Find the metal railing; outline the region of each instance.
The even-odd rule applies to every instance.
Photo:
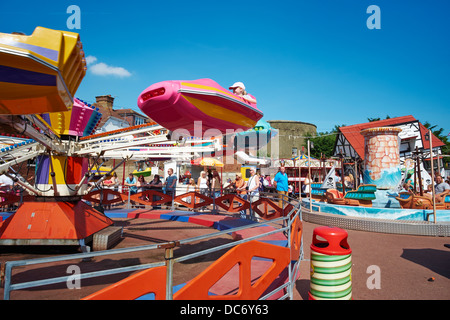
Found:
[[[284,216],[268,221],[256,222],[252,224],[229,229],[186,239],[170,241],[164,243],[140,246],[128,248],[112,249],[103,251],[82,253],[62,256],[13,261],[7,261],[2,267],[3,279],[2,284],[4,288],[4,300],[9,300],[12,291],[43,286],[52,284],[63,283],[73,279],[73,275],[64,276],[39,280],[17,283],[12,283],[13,268],[72,260],[84,260],[109,255],[113,255],[143,251],[148,251],[158,249],[165,249],[165,261],[130,266],[83,273],[79,274],[79,280],[142,270],[155,267],[166,266],[168,276],[166,280],[166,299],[170,301],[173,297],[173,271],[174,263],[181,262],[199,257],[208,254],[236,246],[240,244],[272,235],[278,233],[283,233],[287,238],[287,247],[291,250],[291,226],[297,217],[302,221],[300,201]],[[266,232],[240,240],[235,241],[175,258],[173,255],[174,248],[187,244],[247,229],[260,227],[269,224],[274,225],[274,230]],[[291,261],[297,261],[293,264],[289,262],[288,269],[288,281],[259,299],[266,299],[281,290],[286,288],[286,293],[279,299],[293,299],[293,292],[299,269],[300,262],[303,258],[303,239],[301,239],[301,244],[299,257],[291,257]],[[290,200],[286,195],[282,203],[289,203]]]

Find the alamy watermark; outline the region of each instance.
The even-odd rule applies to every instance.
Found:
[[[66,13],[71,15],[67,19],[66,24],[68,29],[72,30],[75,29],[81,29],[81,8],[77,5],[71,5],[67,7]],[[366,24],[367,28],[372,30],[375,29],[381,29],[381,10],[379,6],[375,5],[371,5],[367,7],[366,13],[371,15],[367,19]]]
[[[67,7],[66,13],[71,14],[68,18],[66,22],[67,28],[71,30],[76,29],[81,29],[81,10],[79,6],[75,5],[71,5]]]
[[[371,275],[367,278],[366,284],[367,288],[371,290],[376,289],[381,289],[381,270],[379,266],[375,265],[371,265],[367,267],[366,272],[366,273]]]
[[[75,265],[69,265],[66,271],[67,274],[71,274],[68,278],[66,282],[67,288],[72,290],[75,289],[81,289],[81,270],[79,266]]]
[[[372,30],[373,29],[381,29],[381,10],[379,6],[375,5],[371,5],[367,8],[366,13],[371,14],[368,18],[366,22],[367,28]]]
[[[234,163],[233,157],[236,151],[243,151],[249,154],[253,151],[253,153],[258,153],[258,157],[275,159],[279,159],[279,135],[265,130],[251,130],[245,131],[241,129],[232,129],[220,130],[216,128],[209,128],[204,130],[202,121],[194,121],[194,126],[192,130],[181,128],[174,130],[171,134],[170,140],[176,141],[193,136],[205,140],[215,140],[219,139],[219,143],[222,147],[210,152],[202,152],[201,157],[223,157],[225,163],[230,162],[230,164]],[[192,147],[189,152],[196,152],[196,147]],[[272,128],[269,130],[276,130]]]

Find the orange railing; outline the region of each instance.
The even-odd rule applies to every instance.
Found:
[[[108,205],[116,203],[125,202],[128,200],[144,205],[153,206],[162,204],[173,203],[184,206],[191,209],[197,209],[209,206],[214,204],[228,213],[237,213],[241,211],[251,209],[261,217],[266,220],[270,220],[285,216],[293,209],[292,204],[287,204],[284,208],[280,208],[276,202],[266,197],[262,197],[258,200],[252,203],[234,194],[227,194],[216,198],[212,198],[197,192],[188,192],[174,197],[156,190],[146,190],[130,195],[125,189],[122,193],[109,189],[95,190],[82,198],[93,203]]]
[[[152,268],[140,272],[99,291],[84,298],[83,300],[134,300],[147,294],[153,293],[155,296],[155,300],[164,300],[166,296],[166,267],[164,266]]]
[[[195,300],[255,300],[259,298],[279,276],[282,271],[286,268],[290,261],[289,256],[289,248],[282,247],[257,241],[252,241],[238,245],[230,250],[177,292],[173,296],[174,300],[184,300],[188,299]],[[209,294],[211,287],[227,274],[237,264],[239,268],[238,281],[237,293],[232,295],[220,294],[213,295]],[[272,263],[268,269],[262,274],[252,275],[252,259],[256,257],[260,258],[273,259]]]
[[[154,299],[201,299],[205,300],[224,299],[243,299],[248,300],[272,298],[293,298],[293,287],[298,275],[299,265],[303,256],[302,239],[302,226],[300,206],[291,204],[282,209],[271,199],[262,197],[251,206],[259,215],[271,221],[272,231],[250,232],[251,236],[241,240],[219,246],[212,251],[232,248],[173,294],[173,285],[172,280],[174,262],[181,262],[201,255],[210,254],[211,249],[206,250],[178,258],[173,257],[174,247],[215,236],[211,234],[206,234],[195,238],[149,246],[148,250],[163,247],[166,251],[165,267],[161,262],[140,267],[125,267],[120,271],[113,268],[112,273],[127,272],[134,270],[143,270],[84,298],[85,300],[108,299],[136,299],[154,293]],[[147,190],[130,196],[130,200],[145,204],[158,204],[173,201],[194,209],[214,203],[229,213],[249,207],[251,203],[230,194],[214,199],[195,192],[191,192],[177,196],[173,200],[170,196],[154,190]],[[105,189],[94,191],[85,197],[91,201],[111,204],[115,201],[126,201],[129,195],[112,190]],[[256,239],[270,239],[270,234],[287,234],[287,245],[277,245]],[[267,227],[265,222],[256,223],[217,232],[217,235],[253,228],[258,231],[262,226]],[[113,254],[135,250],[147,250],[139,247],[108,250]],[[5,297],[9,298],[10,287],[8,283]],[[79,255],[94,257],[96,252]],[[227,282],[225,290],[218,283]],[[49,259],[63,260],[63,256]],[[99,271],[99,276],[104,275],[106,271]],[[114,195],[114,199],[108,199],[107,195]],[[239,203],[238,207],[232,206],[235,201]],[[160,197],[160,200],[153,200],[154,196]],[[104,255],[108,252],[98,252],[99,255]],[[66,259],[74,259],[72,255]],[[197,204],[198,199],[204,200]],[[8,266],[7,274],[11,273]],[[230,282],[229,276],[234,277]],[[187,197],[191,201],[184,201]],[[92,277],[86,273],[85,277]],[[19,266],[20,262],[14,262]]]

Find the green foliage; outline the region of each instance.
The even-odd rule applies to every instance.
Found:
[[[378,121],[382,119],[380,117],[374,118],[370,118],[370,117],[366,119],[370,122]],[[389,119],[392,118],[388,115],[387,114],[385,119]]]
[[[448,138],[448,137],[443,134],[444,129],[442,128],[437,128],[437,125],[432,125],[427,121],[422,124],[428,129],[431,130],[432,133],[446,145],[441,148],[442,154],[449,155],[450,153],[450,142]],[[446,157],[442,159],[444,163],[449,163],[450,159]]]
[[[337,136],[340,126],[337,125],[329,132],[322,132],[318,133],[316,137],[314,137],[310,134],[305,135],[307,136],[304,144],[305,150],[307,147],[307,140],[309,139],[313,146],[310,150],[311,156],[315,158],[320,158],[322,154],[329,159],[333,154],[334,148]],[[341,125],[342,127],[346,125]]]

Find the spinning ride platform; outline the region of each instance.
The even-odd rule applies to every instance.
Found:
[[[0,223],[0,245],[80,245],[80,242],[90,242],[95,233],[104,229],[113,224],[112,220],[108,218],[103,214],[89,206],[80,200],[76,201],[66,201],[46,200],[44,201],[24,202],[19,208],[11,217]]]

